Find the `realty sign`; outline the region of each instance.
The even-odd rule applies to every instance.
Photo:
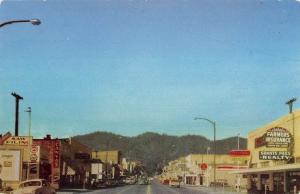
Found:
[[[259,159],[262,160],[287,160],[291,159],[291,153],[287,151],[260,151],[259,154]]]

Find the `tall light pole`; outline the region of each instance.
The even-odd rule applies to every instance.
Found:
[[[0,24],[0,28],[6,25],[17,23],[31,23],[33,25],[40,25],[41,23],[42,22],[38,19],[31,19],[29,20],[13,20],[4,22]]]
[[[240,189],[240,174],[238,174],[237,177],[237,190],[239,193]],[[240,140],[239,136],[240,138],[240,133],[238,133],[237,136],[237,149],[240,150],[240,143],[239,138]],[[237,161],[238,165],[238,170],[240,170],[240,161],[239,160]]]
[[[213,125],[214,135],[214,159],[213,163],[214,167],[214,188],[216,191],[216,122],[210,120],[206,118],[196,117],[195,116],[194,120],[203,120],[207,121]]]
[[[24,111],[27,112],[28,112],[29,118],[28,134],[28,160],[27,175],[27,181],[29,178],[30,166],[30,162],[31,158],[30,160],[31,148],[31,143],[30,139],[31,135],[31,107],[29,107]]]
[[[239,151],[240,147],[240,133],[238,133],[237,136],[237,148]]]

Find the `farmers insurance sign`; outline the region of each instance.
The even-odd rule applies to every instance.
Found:
[[[279,127],[275,127],[268,130],[267,131],[264,135],[260,137],[255,139],[255,146],[256,148],[264,146],[268,147],[279,148],[287,148],[289,147],[292,140],[292,137],[288,130],[284,129],[286,128]]]

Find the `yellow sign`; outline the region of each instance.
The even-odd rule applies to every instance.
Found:
[[[27,146],[29,145],[29,141],[33,140],[32,139],[32,137],[24,136],[14,136],[10,137],[6,140],[5,140],[3,144],[6,145],[12,145]]]
[[[3,162],[4,166],[5,167],[12,167],[12,161],[5,161]]]

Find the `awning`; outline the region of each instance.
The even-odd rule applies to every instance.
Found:
[[[235,174],[249,174],[258,173],[267,172],[265,173],[272,172],[288,171],[299,170],[300,172],[300,164],[298,163],[294,164],[287,164],[275,166],[266,167],[262,168],[253,168],[230,172],[230,173]]]

